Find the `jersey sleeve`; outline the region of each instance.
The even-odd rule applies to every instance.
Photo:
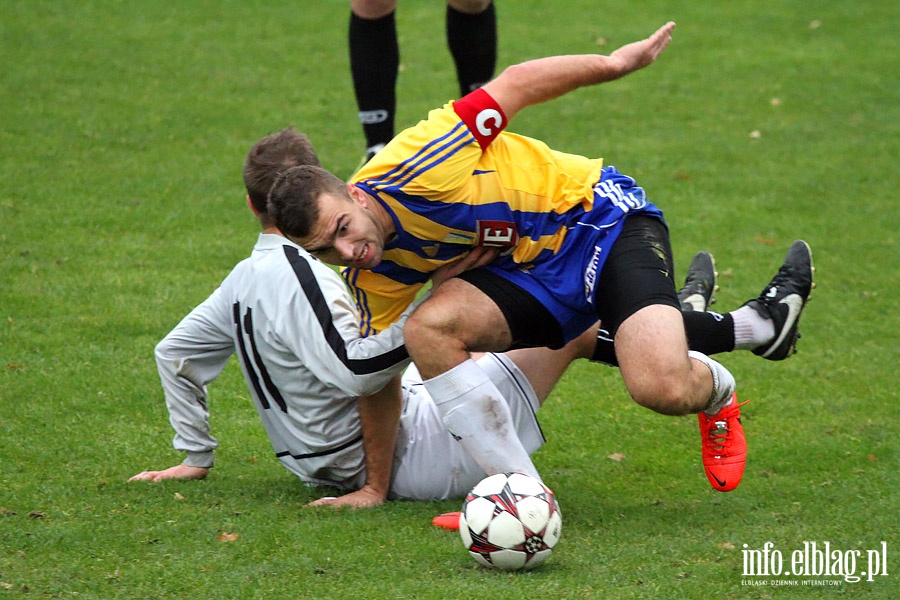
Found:
[[[397,135],[377,157],[354,176],[355,182],[364,182],[372,188],[390,193],[399,192],[430,197],[465,186],[482,157],[484,150],[506,127],[506,119],[499,106],[488,93],[479,89],[454,102],[429,112],[428,117]]]
[[[187,453],[185,463],[191,466],[207,468],[213,466],[213,452],[219,442],[210,433],[207,385],[221,373],[233,352],[233,344],[230,335],[230,309],[219,289],[190,313],[155,347],[155,358],[164,393],[171,426],[175,431],[173,448]]]

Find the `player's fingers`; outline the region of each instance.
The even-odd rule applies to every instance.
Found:
[[[499,253],[498,249],[481,246],[477,246],[455,262],[452,269],[454,276],[466,271],[486,265],[493,261]]]
[[[472,258],[473,262],[470,268],[476,268],[487,265],[495,259],[499,254],[499,248],[482,247],[478,247],[472,251],[473,256]]]
[[[677,24],[671,21],[660,27],[655,33],[654,36],[663,38],[667,37],[671,37],[671,33]]]
[[[646,58],[644,62],[647,64],[653,63],[668,46],[672,39],[671,32],[675,25],[674,22],[670,22],[659,29],[644,42],[644,49]]]
[[[454,261],[450,270],[457,274],[465,271],[471,268],[477,261],[480,255],[480,249],[477,247]]]
[[[672,39],[672,32],[675,26],[675,22],[670,22],[658,30],[655,36],[657,38],[655,46],[658,48],[658,52],[660,52],[668,46]]]
[[[311,502],[307,506],[313,507],[330,505],[334,505],[338,499],[337,497],[333,497],[329,496],[330,497],[324,497]]]

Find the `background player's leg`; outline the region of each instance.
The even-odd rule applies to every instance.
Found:
[[[349,26],[349,52],[351,71],[360,120],[366,140],[367,158],[371,157],[375,148],[390,141],[394,133],[394,119],[396,108],[396,86],[399,67],[399,50],[395,20],[396,1],[378,1],[352,0],[351,5],[351,14]]]
[[[454,60],[461,97],[486,83],[493,77],[497,55],[497,28],[495,8],[491,0],[453,0],[448,3],[446,17],[446,36],[449,49]]]
[[[567,344],[559,350],[551,350],[547,348],[528,348],[509,351],[504,354],[512,360],[527,377],[539,400],[542,404],[573,361],[580,358],[588,359],[592,357],[596,340],[596,327],[592,327],[580,336]]]

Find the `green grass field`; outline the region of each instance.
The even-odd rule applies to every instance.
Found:
[[[481,569],[466,555],[456,535],[432,528],[430,518],[459,504],[398,502],[360,512],[311,510],[305,504],[331,490],[307,489],[276,462],[234,363],[211,389],[214,433],[221,442],[215,470],[205,482],[127,483],[133,473],[178,462],[152,356],[153,346],[249,252],[258,228],[243,202],[240,168],[247,149],[259,138],[290,123],[310,134],[326,166],[347,177],[363,152],[346,58],[347,2],[181,2],[9,0],[0,17],[0,540],[0,596],[40,598],[663,598],[900,597],[898,337],[900,139],[899,8],[886,1],[731,2],[651,1],[626,3],[499,1],[500,66],[550,54],[608,52],[672,19],[678,22],[673,43],[657,65],[628,78],[524,111],[510,128],[572,152],[602,157],[638,179],[669,219],[680,274],[698,248],[713,250],[721,273],[717,309],[728,310],[759,293],[796,237],[809,241],[815,253],[818,286],[803,319],[799,355],[775,364],[745,353],[720,357],[738,378],[751,454],[743,484],[729,495],[712,492],[702,473],[695,419],[662,417],[632,403],[614,369],[575,364],[542,410],[542,424],[549,442],[534,458],[563,507],[563,538],[551,560],[534,572],[508,574]],[[405,1],[398,15],[402,56],[399,125],[410,124],[457,92],[443,36],[443,2]],[[744,550],[761,550],[768,541],[789,560],[807,541],[862,555],[855,572],[866,570],[866,551],[887,548],[887,574],[831,586],[775,587],[782,579],[805,583],[825,577],[745,577]]]

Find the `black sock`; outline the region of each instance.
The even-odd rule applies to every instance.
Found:
[[[688,341],[689,348],[709,356],[720,353],[733,351],[735,346],[734,325],[733,317],[729,314],[721,314],[709,312],[700,312],[693,311],[682,313],[684,320]]]
[[[709,356],[720,353],[733,351],[735,346],[734,327],[733,319],[730,314],[721,315],[717,313],[688,311],[682,313],[688,340],[689,349],[697,351]],[[611,366],[619,366],[615,353],[614,344],[607,331],[601,327],[598,331],[597,344],[591,360]]]
[[[597,339],[595,349],[591,361],[608,365],[614,367],[618,366],[618,364],[613,341],[608,331],[600,327],[597,333]]]
[[[394,12],[379,19],[362,19],[351,12],[349,28],[349,52],[352,77],[360,119],[368,147],[389,142],[393,138],[396,104],[396,87],[399,64],[399,53]]]
[[[497,34],[496,15],[493,2],[485,10],[477,14],[466,14],[453,9],[448,5],[446,15],[446,34],[448,46],[455,63],[461,96],[463,96],[487,82],[493,77],[497,55]]]

